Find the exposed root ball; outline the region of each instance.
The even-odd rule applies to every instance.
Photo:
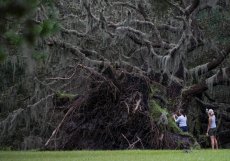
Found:
[[[114,71],[110,66],[101,75],[97,73],[94,76],[96,81],[92,81],[90,86],[91,90],[87,95],[79,97],[69,107],[69,109],[65,116],[45,145],[47,149],[117,149],[148,148],[152,148],[156,149],[161,148],[180,148],[189,147],[192,141],[190,137],[164,131],[168,126],[158,124],[151,114],[151,111],[149,106],[150,82],[145,76],[131,74],[118,70]]]

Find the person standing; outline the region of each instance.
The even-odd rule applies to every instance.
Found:
[[[184,110],[180,109],[178,115],[180,116],[174,115],[173,116],[173,117],[175,121],[179,126],[180,129],[184,132],[188,132],[187,121],[187,117],[184,112]]]
[[[208,112],[208,117],[209,115],[208,122],[207,132],[206,135],[209,136],[210,136],[211,144],[212,149],[215,149],[215,146],[217,150],[218,148],[218,143],[216,137],[216,118],[214,114],[214,111],[211,109],[209,109]]]

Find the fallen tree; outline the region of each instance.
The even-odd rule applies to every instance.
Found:
[[[167,112],[167,110],[159,106],[154,99],[149,98],[153,92],[150,88],[151,82],[148,77],[138,74],[132,74],[120,69],[115,70],[111,67],[105,67],[103,74],[98,73],[92,69],[85,68],[91,72],[91,76],[94,81],[90,82],[90,88],[85,96],[81,96],[68,106],[68,110],[62,120],[55,129],[45,145],[46,149],[131,149],[135,148],[146,149],[157,149],[162,148],[170,149],[189,148],[195,145],[195,139],[191,136],[185,133],[182,133]]]

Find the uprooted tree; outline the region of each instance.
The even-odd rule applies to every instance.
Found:
[[[229,55],[230,51],[229,31],[224,29],[230,25],[229,20],[225,21],[229,15],[229,4],[224,1],[216,1],[212,0],[203,2],[198,0],[158,1],[139,0],[133,1],[115,1],[100,0],[64,1],[60,0],[54,3],[56,8],[59,12],[60,29],[59,33],[39,42],[43,48],[51,53],[57,53],[62,54],[61,58],[51,58],[50,63],[56,63],[52,70],[48,69],[45,77],[35,77],[35,81],[45,88],[47,96],[24,110],[35,111],[29,119],[35,121],[37,117],[50,121],[48,126],[44,120],[39,122],[50,129],[42,138],[46,149],[114,149],[137,148],[183,148],[197,145],[196,138],[201,145],[206,138],[202,137],[206,124],[205,108],[214,108],[223,124],[219,124],[220,135],[222,136],[222,144],[230,142],[226,139],[229,134],[229,104],[217,102],[210,97],[210,93],[214,92],[216,86],[228,86],[230,79]],[[191,135],[182,133],[171,118],[171,113],[181,108],[188,113]],[[39,24],[48,16],[44,7],[34,21]],[[43,105],[48,101],[44,116],[40,116],[42,108],[34,110]],[[213,22],[221,32],[215,32],[209,27]],[[222,19],[216,23],[215,14],[221,15]],[[58,117],[47,118],[54,115],[57,111],[61,111]],[[222,42],[218,39],[220,35],[225,38]],[[7,132],[7,126],[2,122],[2,126]],[[11,115],[8,119],[15,118]],[[49,104],[52,100],[53,105]]]

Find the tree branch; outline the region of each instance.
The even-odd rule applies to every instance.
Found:
[[[214,75],[211,77],[210,77],[204,81],[201,82],[201,83],[193,85],[187,89],[183,90],[182,92],[182,96],[185,98],[189,96],[193,96],[203,92],[212,87],[218,85],[230,85],[230,67],[226,68],[224,68],[219,71]]]
[[[170,1],[171,0],[166,0],[166,2],[176,9],[181,13],[184,14],[185,12],[185,10],[177,4]]]
[[[147,35],[144,33],[138,30],[134,29],[130,27],[118,27],[116,30],[116,31],[118,35],[122,35],[126,34],[126,36],[127,36],[131,39],[136,43],[142,45],[152,44],[151,43],[147,38]]]
[[[193,0],[191,5],[188,6],[185,10],[185,15],[189,16],[195,9],[199,6],[200,0]]]
[[[169,50],[169,55],[171,55],[173,57],[178,49],[179,49],[185,40],[186,36],[186,35],[183,31],[183,33],[180,39],[176,45],[172,48]]]
[[[111,5],[114,6],[123,6],[129,8],[130,8],[136,11],[142,15],[144,19],[148,21],[149,19],[147,15],[144,10],[143,6],[140,4],[139,3],[137,7],[129,3],[123,2],[115,2]]]
[[[167,30],[173,33],[177,33],[182,30],[181,29],[181,28],[165,24],[156,25],[149,21],[134,20],[130,20],[132,21],[129,21],[128,25],[130,26],[134,26],[138,28],[145,28],[145,29],[149,28],[150,30],[154,29],[155,25],[157,29],[160,30]],[[116,29],[118,27],[125,26],[125,22],[123,22],[115,24],[110,22],[108,26]]]
[[[99,65],[104,62],[99,60],[94,60],[87,57],[82,51],[82,49],[80,49],[77,47],[73,45],[62,41],[54,40],[50,40],[50,41],[46,43],[50,46],[55,45],[63,48],[68,50],[74,55],[81,58],[82,60],[83,61],[88,64],[95,65]]]
[[[61,31],[64,33],[70,34],[74,35],[78,37],[83,37],[87,36],[87,34],[78,32],[79,31],[63,28],[65,27],[61,27]]]
[[[221,51],[218,57],[210,62],[207,63],[202,65],[197,66],[189,70],[190,75],[191,74],[194,74],[198,76],[199,76],[208,72],[208,71],[212,71],[210,70],[214,69],[220,65],[226,58],[229,55],[230,51],[230,47],[227,48]]]

